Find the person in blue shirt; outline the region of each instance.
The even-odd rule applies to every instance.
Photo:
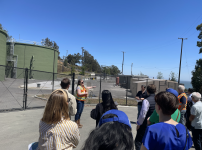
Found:
[[[144,135],[142,142],[141,150],[188,150],[192,145],[192,139],[188,131],[184,125],[175,121],[171,118],[171,115],[175,112],[178,107],[179,103],[178,99],[174,94],[167,92],[160,92],[155,96],[155,100],[156,104],[155,105],[155,109],[159,116],[159,123],[153,124],[155,125],[148,126]]]

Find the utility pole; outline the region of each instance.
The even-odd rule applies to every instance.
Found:
[[[183,40],[187,40],[187,38],[177,38],[182,40],[181,47],[181,51],[180,60],[179,71],[178,84],[179,86],[180,82],[180,77],[181,67],[182,53],[183,44]]]
[[[122,74],[123,76],[123,71],[124,59],[124,53],[127,53],[123,51],[122,50],[123,54],[123,58],[122,67]]]
[[[133,75],[132,72],[133,62],[131,65],[131,75]]]

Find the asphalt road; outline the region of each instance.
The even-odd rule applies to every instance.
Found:
[[[0,133],[0,145],[1,145],[0,149],[5,150],[9,149],[10,150],[27,150],[29,144],[38,141],[39,135],[39,122],[42,117],[44,109],[34,109],[32,110],[20,111],[5,113],[0,113],[0,124],[1,128]],[[79,129],[80,131],[80,135],[81,135],[79,144],[75,150],[81,150],[82,146],[84,145],[85,141],[88,137],[90,132],[95,128],[96,122],[96,121],[90,118],[90,111],[96,106],[85,106],[81,118],[81,123],[83,124],[83,128]],[[130,107],[124,106],[126,107],[118,107],[118,109],[124,111],[128,116],[130,121],[131,121],[133,137],[135,138],[136,135],[137,107]],[[72,117],[72,120],[74,120],[74,117]],[[194,148],[191,148],[191,150],[194,150]]]
[[[5,113],[0,113],[0,125],[2,130],[0,130],[0,143],[1,147],[0,149],[19,150],[27,150],[28,145],[33,142],[38,141],[39,133],[39,122],[41,118],[43,113],[43,109],[34,109],[32,110],[20,111]],[[95,120],[91,119],[90,116],[90,111],[96,106],[85,106],[81,118],[81,123],[83,124],[83,128],[80,129],[81,138],[79,144],[75,150],[80,150],[82,147],[86,139],[89,135],[90,131],[94,129],[96,124]],[[128,116],[132,123],[133,133],[133,134],[135,138],[136,130],[136,126],[135,122],[136,122],[137,111],[136,107],[119,107],[119,110],[121,110],[125,112]],[[74,117],[72,117],[72,120],[74,120]]]

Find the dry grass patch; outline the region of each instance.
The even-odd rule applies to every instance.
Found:
[[[87,101],[86,99],[85,104],[98,104],[99,102],[99,99],[93,98],[87,98]],[[117,105],[121,105],[126,106],[126,99],[122,99],[114,98],[113,100],[119,104]],[[127,106],[137,106],[137,101],[129,99],[127,99]],[[44,94],[40,95],[36,95],[40,98],[44,98],[48,100],[48,99],[50,95],[51,94]],[[100,100],[102,103],[102,99],[100,99]]]

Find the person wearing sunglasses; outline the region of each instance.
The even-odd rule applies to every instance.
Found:
[[[80,80],[79,78],[76,90],[76,94],[77,108],[77,112],[75,116],[75,121],[80,129],[81,128],[82,128],[83,125],[80,124],[80,121],[81,115],[83,111],[84,106],[84,102],[86,101],[88,93],[88,89],[94,88],[96,86],[86,87],[84,86],[84,82],[81,78]]]

